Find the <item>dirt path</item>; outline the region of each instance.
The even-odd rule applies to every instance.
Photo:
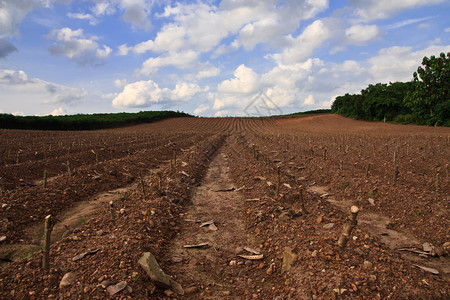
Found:
[[[234,189],[239,189],[239,185],[235,185],[229,178],[229,159],[224,152],[225,145],[211,162],[210,167],[200,186],[198,187],[192,200],[193,204],[184,216],[180,235],[175,240],[169,252],[171,263],[170,273],[175,275],[187,292],[186,298],[197,297],[204,299],[222,299],[227,296],[234,298],[240,296],[249,295],[255,297],[261,289],[257,285],[262,283],[257,278],[264,264],[262,260],[252,261],[239,258],[237,254],[252,255],[242,248],[247,247],[257,251],[259,247],[254,237],[246,233],[242,217],[245,212],[243,196]],[[184,248],[185,245],[194,245],[208,242],[208,247],[200,248]],[[213,221],[216,228],[207,226],[200,227],[204,222]]]
[[[406,233],[386,228],[390,221],[388,217],[368,211],[360,210],[358,217],[358,225],[373,234],[378,236],[379,240],[393,250],[397,250],[401,248],[410,247],[422,248],[422,243],[416,238]],[[400,252],[403,258],[409,260],[414,263],[437,269],[447,281],[450,280],[450,260],[448,257],[434,258],[421,257],[421,256],[407,252]],[[340,209],[345,212],[349,212],[352,204],[352,200],[343,200],[339,201],[335,199],[333,195],[329,194],[327,187],[321,186],[312,186],[308,188],[310,192],[315,193]]]

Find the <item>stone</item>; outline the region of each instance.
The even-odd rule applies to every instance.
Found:
[[[375,200],[372,198],[368,198],[368,202],[373,206],[375,205]]]
[[[324,214],[323,216],[322,214],[318,216],[316,220],[316,223],[319,224],[322,222]]]
[[[370,262],[366,260],[365,260],[363,264],[363,265],[365,269],[369,269],[372,268],[373,264]]]
[[[145,271],[156,286],[163,289],[167,289],[171,287],[170,276],[166,275],[159,265],[154,256],[149,252],[145,252],[138,262]]]
[[[273,274],[274,270],[274,268],[275,264],[273,262],[266,271],[266,274],[269,275]]]
[[[170,278],[171,288],[175,293],[176,293],[180,295],[184,295],[184,290],[180,284],[171,279]]]
[[[431,252],[433,248],[432,247],[430,243],[426,242],[421,246],[423,246],[423,250],[426,252]]]
[[[285,249],[283,255],[283,260],[281,269],[281,273],[284,273],[289,271],[291,267],[295,262],[297,258],[297,255],[293,253],[291,247],[285,247]]]
[[[149,252],[145,252],[138,262],[143,268],[149,276],[152,281],[156,286],[160,288],[165,289],[171,288],[175,292],[178,294],[183,295],[184,291],[181,285],[173,280],[166,274],[164,272],[161,268],[153,255]]]
[[[108,280],[103,280],[100,284],[101,287],[105,289],[111,285],[113,284],[113,282]]]
[[[291,217],[289,211],[285,211],[283,212],[279,215],[279,219],[282,221],[286,221],[291,219]]]
[[[59,284],[60,288],[65,287],[72,285],[72,284],[75,280],[76,279],[76,275],[74,273],[70,272],[69,272],[65,274]]]
[[[330,229],[334,227],[335,225],[335,223],[328,223],[324,225],[323,228],[326,229]]]
[[[127,285],[127,282],[125,281],[121,281],[115,285],[111,285],[106,288],[108,289],[106,289],[110,296],[112,296],[123,290]]]
[[[193,294],[197,292],[197,288],[196,286],[192,286],[190,287],[189,287],[185,289],[185,293],[186,295]]]

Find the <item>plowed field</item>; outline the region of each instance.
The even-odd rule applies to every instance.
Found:
[[[450,295],[450,247],[449,194],[450,128],[407,126],[357,121],[333,115],[292,118],[180,118],[118,129],[76,132],[0,130],[0,299],[7,299],[164,299],[382,299],[448,299]],[[137,262],[144,252],[151,252],[167,276],[181,285],[181,289],[155,283]],[[50,269],[41,269],[44,219],[49,213],[56,218],[50,251]],[[351,233],[345,248],[336,244],[353,205],[359,208],[358,223]],[[62,278],[69,271],[75,275],[75,280],[66,286],[59,286]],[[185,245],[204,245],[190,249]]]

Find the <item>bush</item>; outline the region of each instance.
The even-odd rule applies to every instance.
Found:
[[[415,117],[411,114],[398,114],[394,119],[394,123],[403,124],[412,124],[416,123],[416,121]]]

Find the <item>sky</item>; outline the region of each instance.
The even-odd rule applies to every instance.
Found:
[[[117,0],[0,0],[0,112],[18,115],[57,115],[87,113],[133,112],[148,110],[177,110],[200,116],[253,116],[291,113],[331,107],[336,96],[359,92],[370,84],[409,81],[424,57],[450,51],[450,1],[440,0],[226,0],[221,1]]]

